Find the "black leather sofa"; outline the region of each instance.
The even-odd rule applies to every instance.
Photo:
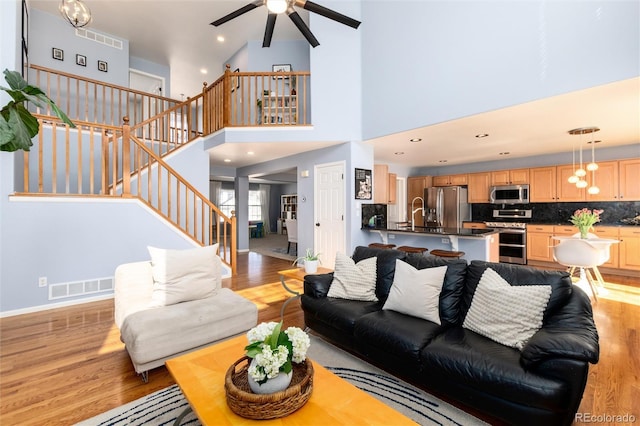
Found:
[[[447,260],[430,256],[407,254],[397,250],[357,247],[351,257],[357,262],[373,256],[377,257],[376,303],[326,297],[334,274],[306,275],[301,301],[305,322],[309,328],[374,364],[446,399],[453,400],[486,414],[497,422],[522,425],[567,425],[572,423],[582,397],[587,380],[589,363],[598,363],[599,343],[589,298],[583,291],[574,288],[566,272],[536,270],[529,267],[480,261]],[[480,278],[489,266],[512,285],[537,283],[551,285],[552,291],[544,316],[542,328],[527,342],[522,351],[502,345],[462,327],[463,322]],[[439,302],[441,325],[425,320],[382,308],[393,282],[396,259],[400,259],[419,269],[448,265]]]

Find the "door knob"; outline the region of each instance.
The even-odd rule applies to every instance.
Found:
[[[320,226],[320,223],[316,223],[315,226],[318,227]]]

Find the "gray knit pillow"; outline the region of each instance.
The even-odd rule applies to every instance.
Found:
[[[526,285],[512,286],[491,268],[487,268],[481,278],[474,294],[470,308],[462,326],[501,344],[521,350],[529,339],[542,327],[543,315],[551,294],[551,285]]]
[[[327,295],[329,297],[363,301],[376,301],[378,300],[375,294],[376,284],[376,272],[377,258],[373,257],[362,260],[356,264],[351,258],[341,253],[337,253],[335,262],[333,279]]]

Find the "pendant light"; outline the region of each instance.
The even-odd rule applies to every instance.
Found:
[[[579,158],[579,168],[574,171],[574,175],[569,178],[569,183],[575,183],[577,188],[585,188],[589,185],[584,178],[587,174],[587,170],[583,169],[583,158],[582,135],[585,134],[591,134],[601,129],[594,127],[585,127],[583,128],[578,128],[568,131],[569,134],[574,135],[580,135]],[[594,182],[594,171],[598,168],[594,158],[594,148],[592,145],[592,162],[587,167],[588,170],[592,171],[592,182]],[[595,195],[600,189],[592,185],[594,187],[592,190]],[[574,150],[574,159],[575,157],[575,148]],[[574,161],[574,170],[575,168],[575,159]],[[573,177],[577,177],[577,180]]]
[[[572,141],[572,168],[573,174],[568,178],[568,182],[574,184],[578,183],[579,177],[575,174],[576,169],[575,164],[575,142]]]
[[[82,28],[91,22],[92,18],[90,9],[80,0],[61,0],[59,7],[59,10],[63,17],[75,28]]]
[[[595,180],[595,172],[599,167],[595,160],[595,144],[601,141],[595,141],[592,137],[591,145],[592,151],[592,155],[591,162],[587,166],[587,170],[591,171],[591,185],[588,189],[587,192],[592,195],[596,195],[600,192],[600,188],[596,185]]]

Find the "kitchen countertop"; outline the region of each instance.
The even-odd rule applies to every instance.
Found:
[[[362,230],[377,231],[383,231],[395,233],[417,234],[426,235],[443,236],[445,235],[449,236],[472,237],[482,237],[500,232],[500,230],[491,228],[483,229],[455,228],[433,227],[427,227],[415,226],[415,230],[412,230],[411,226],[399,225],[395,227],[363,227]]]

